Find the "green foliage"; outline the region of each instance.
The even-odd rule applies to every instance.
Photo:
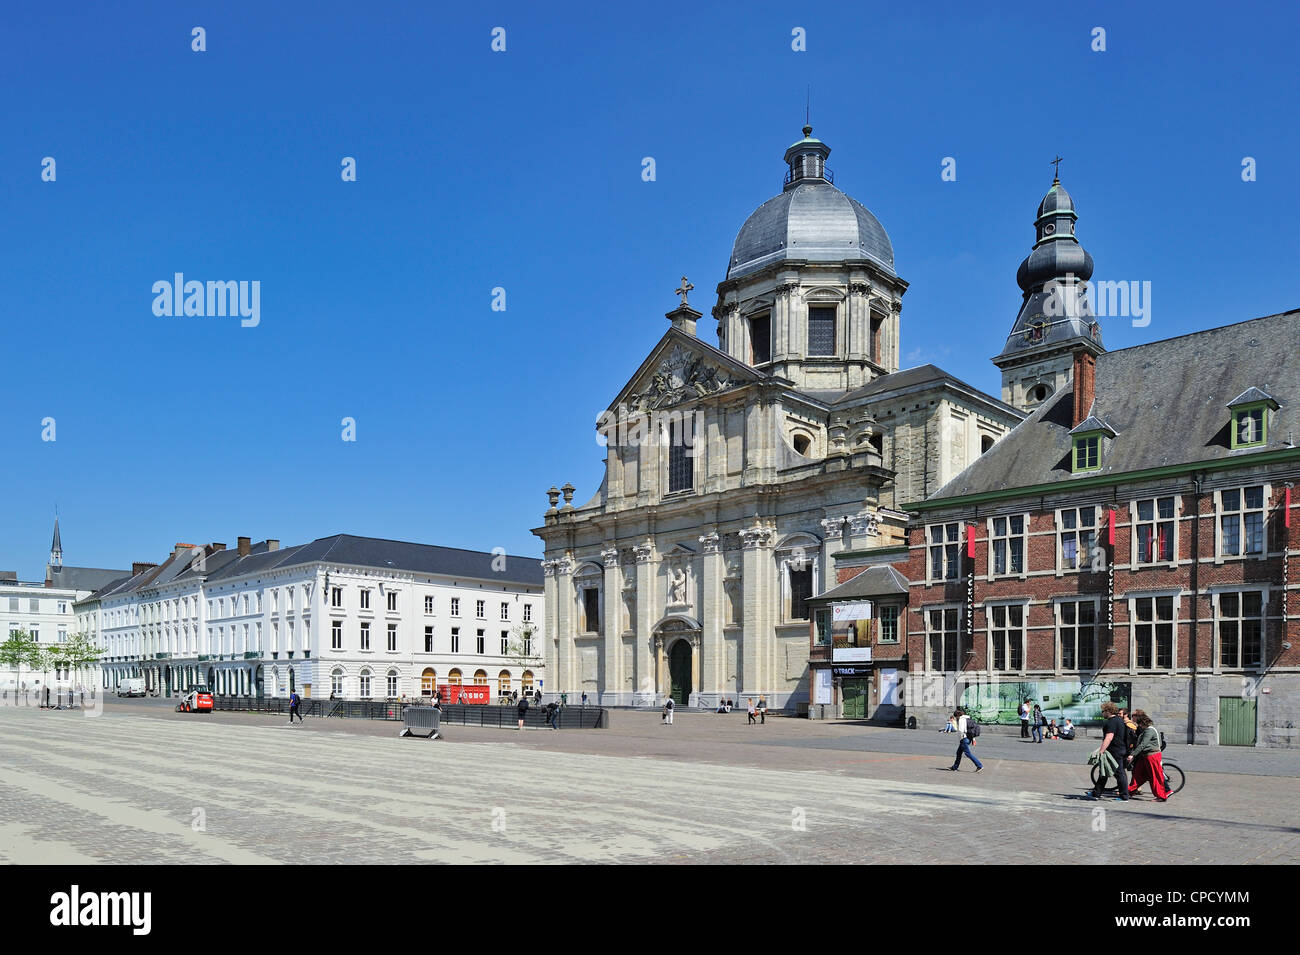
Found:
[[[16,631],[0,645],[0,662],[16,670],[23,665],[35,668],[34,661],[39,652],[38,645],[33,642],[29,634],[25,631]]]

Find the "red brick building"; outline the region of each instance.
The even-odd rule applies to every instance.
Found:
[[[1047,398],[1026,421],[935,495],[913,506],[906,560],[895,564],[909,581],[902,654],[908,668],[902,699],[923,725],[939,725],[956,704],[974,702],[995,718],[1015,722],[1014,702],[1024,685],[1035,699],[1054,696],[1062,711],[1105,696],[1145,709],[1173,739],[1201,743],[1300,746],[1300,551],[1297,546],[1300,503],[1292,487],[1300,476],[1300,450],[1294,443],[1300,394],[1300,310],[1113,352],[1077,348],[1069,384]]]

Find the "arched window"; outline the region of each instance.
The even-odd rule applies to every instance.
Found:
[[[983,435],[981,438],[981,455],[992,448],[995,442],[995,438],[990,435]]]
[[[511,691],[511,675],[509,670],[503,670],[499,672],[498,681],[498,688],[499,694],[504,696]]]
[[[462,682],[462,671],[458,668],[454,668],[449,672],[448,679],[448,684],[460,686]]]
[[[799,433],[794,435],[793,442],[793,446],[796,452],[802,456],[808,456],[811,446],[811,439],[806,434]]]
[[[336,697],[343,697],[343,681],[344,673],[342,668],[336,667],[331,672],[331,694]],[[273,680],[279,679],[277,676],[273,676]]]
[[[1046,399],[1051,394],[1051,390],[1049,386],[1045,384],[1039,384],[1031,389],[1029,397],[1032,402],[1040,403]]]
[[[521,687],[524,692],[529,692],[533,689],[534,675],[531,670],[525,670],[522,675],[521,680]]]
[[[434,695],[436,686],[436,671],[432,668],[425,668],[422,673],[421,678],[421,696],[430,696]]]
[[[372,673],[369,668],[362,668],[359,679],[359,695],[361,699],[371,699],[371,685]]]
[[[387,674],[387,695],[390,699],[398,697],[398,687],[399,675],[398,670],[391,667]]]
[[[474,685],[488,685],[488,676],[485,670],[479,669],[474,673]]]

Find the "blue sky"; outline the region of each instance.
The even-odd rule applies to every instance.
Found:
[[[1079,204],[1078,237],[1098,263],[1094,278],[1152,282],[1152,324],[1103,323],[1111,349],[1296,307],[1296,156],[1295,12],[1264,5],[954,4],[539,5],[165,3],[110,4],[10,6],[0,40],[3,194],[0,269],[4,292],[4,506],[0,520],[0,567],[40,578],[57,503],[68,564],[117,567],[160,558],[174,543],[276,537],[289,544],[342,532],[536,555],[546,487],[572,480],[585,502],[603,473],[593,422],[663,333],[681,274],[697,286],[692,301],[707,317],[737,230],[752,210],[781,189],[784,148],[798,138],[809,84],[815,134],[830,144],[837,185],[873,210],[893,238],[898,273],[911,283],[902,311],[903,364],[933,363],[995,394],[1000,380],[988,358],[999,351],[1020,303],[1014,271],[1032,243],[1031,220],[1060,152],[1062,180]],[[236,318],[156,318],[151,286],[178,271],[193,279],[261,281],[261,324],[243,329]],[[342,157],[356,157],[357,182],[340,180]],[[192,27],[206,28],[207,52],[191,51]],[[957,181],[940,181],[945,156],[957,159]],[[56,159],[57,181],[40,181],[44,156]],[[1245,156],[1257,160],[1258,181],[1241,181]],[[1089,49],[1095,26],[1106,29],[1106,52]],[[341,441],[343,417],[356,419],[356,442]],[[655,157],[657,181],[641,180],[644,156]],[[492,311],[492,288],[506,288],[506,311]],[[496,26],[506,29],[506,52],[489,49]],[[806,30],[807,52],[791,50],[793,28]],[[41,440],[45,417],[56,419],[56,441]]]

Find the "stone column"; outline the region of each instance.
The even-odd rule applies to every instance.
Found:
[[[618,680],[622,634],[622,577],[619,565],[619,552],[615,545],[600,552],[604,562],[603,663],[596,700],[601,703],[606,702],[606,696],[619,690]]]
[[[659,604],[656,592],[656,572],[658,567],[653,540],[648,538],[643,543],[635,546],[634,551],[637,564],[636,571],[635,674],[636,696],[635,703],[646,705],[653,702],[649,697],[657,693],[658,685],[657,663],[652,652],[652,629],[657,620],[656,615]]]
[[[701,648],[702,638],[700,634],[695,634],[690,637],[692,649],[692,680],[693,692],[688,697],[688,705],[697,705],[700,692],[701,675],[702,671],[701,662]]]
[[[696,669],[695,692],[715,693],[722,690],[717,684],[718,657],[725,652],[723,628],[726,622],[727,601],[724,590],[725,564],[720,535],[711,530],[698,538],[703,550],[702,563],[700,617],[702,629],[695,653]]]
[[[765,688],[763,683],[768,676],[760,671],[764,645],[770,642],[772,633],[771,604],[773,600],[770,576],[770,547],[772,534],[768,528],[757,524],[741,532],[743,547],[743,621],[740,652],[740,682],[743,696],[758,696]]]

